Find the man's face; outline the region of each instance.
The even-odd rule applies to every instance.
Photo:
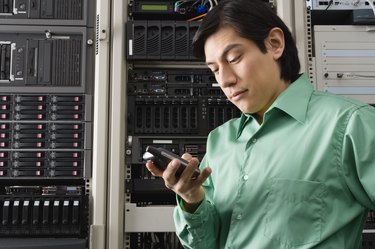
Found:
[[[277,63],[277,59],[281,56],[278,38],[282,39],[282,44],[281,48],[283,51],[283,33],[279,30],[274,34],[270,32],[270,36],[264,41],[267,48],[267,53],[263,54],[253,41],[240,37],[231,27],[225,26],[212,35],[207,39],[204,47],[207,65],[214,73],[216,79],[227,98],[243,112],[248,113],[255,114],[262,119],[264,113],[277,97],[288,85],[280,79],[280,69]]]

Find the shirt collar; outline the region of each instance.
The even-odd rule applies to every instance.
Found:
[[[306,74],[302,74],[298,79],[287,87],[277,98],[267,111],[265,115],[274,108],[278,108],[299,122],[304,123],[306,117],[307,109],[310,98],[313,91],[313,87],[308,78]],[[242,113],[241,115],[236,138],[240,136],[244,128],[249,120],[255,118],[251,115],[246,113]]]
[[[240,122],[238,128],[236,138],[237,139],[239,138],[244,128],[249,120],[249,119],[253,118],[250,114],[244,113],[242,113],[240,118]]]
[[[296,81],[291,84],[281,93],[270,107],[267,112],[274,108],[277,108],[283,111],[293,118],[303,124],[306,118],[307,108],[313,91],[313,87],[308,78],[306,74],[302,74]]]

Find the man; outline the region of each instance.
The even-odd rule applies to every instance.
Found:
[[[306,75],[299,75],[300,66],[294,41],[287,27],[266,4],[257,0],[223,0],[207,14],[196,34],[193,44],[195,53],[199,57],[203,57],[228,99],[243,112],[240,118],[231,120],[213,130],[208,136],[205,156],[200,164],[201,174],[197,179],[190,179],[199,162],[188,154],[182,156],[190,162],[180,178],[174,176],[179,164],[178,160],[172,161],[164,172],[159,170],[150,162],[145,165],[154,175],[163,177],[167,187],[176,192],[178,204],[174,214],[177,234],[185,248],[268,249],[288,248],[299,249],[315,248],[328,249],[349,249],[360,248],[362,230],[369,209],[375,209],[375,111],[373,107],[357,101],[314,90]]]

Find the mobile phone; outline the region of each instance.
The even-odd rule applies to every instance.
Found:
[[[147,161],[147,160],[151,160],[155,166],[157,166],[159,169],[164,170],[170,162],[174,159],[178,159],[180,162],[180,166],[177,170],[175,175],[176,177],[180,177],[185,168],[188,164],[188,161],[182,158],[168,150],[160,147],[148,146],[147,146],[145,151],[143,155],[143,159]],[[193,172],[192,179],[193,179],[197,178],[200,173],[200,169],[195,169],[194,174]]]

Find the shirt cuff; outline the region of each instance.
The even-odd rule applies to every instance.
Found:
[[[194,213],[190,213],[184,210],[182,197],[176,196],[177,200],[177,209],[176,211],[180,214],[179,216],[184,219],[187,224],[191,227],[193,227],[200,226],[205,219],[207,218],[207,213],[206,213],[208,206],[208,202],[207,204],[206,196],[195,211]]]

